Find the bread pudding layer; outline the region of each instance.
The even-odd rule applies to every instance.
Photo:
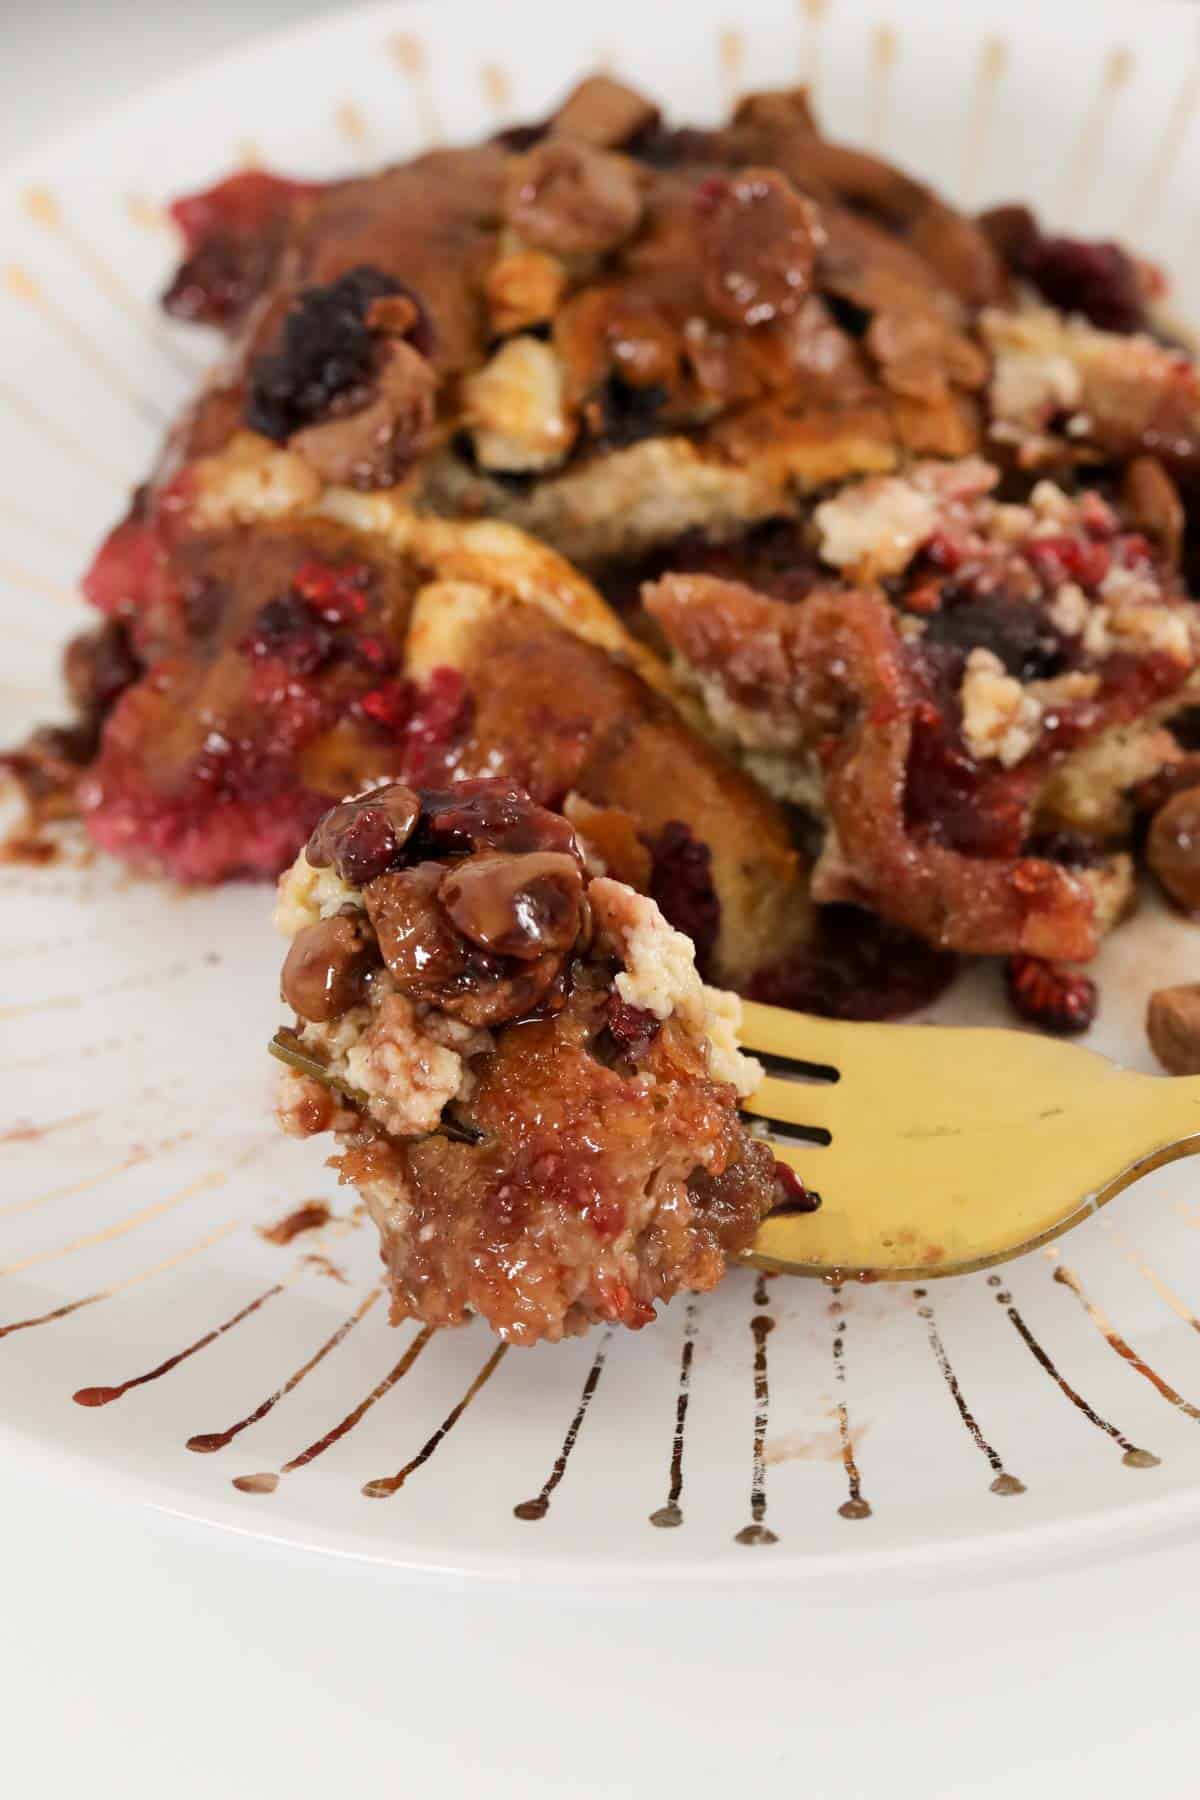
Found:
[[[479,779],[435,792],[388,783],[328,812],[281,885],[277,920],[291,940],[281,990],[296,1014],[277,1106],[282,1127],[300,1137],[332,1130],[339,1178],[357,1187],[379,1228],[396,1318],[448,1326],[478,1313],[509,1343],[552,1342],[601,1320],[639,1328],[677,1291],[711,1289],[731,1257],[748,1246],[763,1215],[798,1186],[739,1120],[738,1105],[762,1074],[736,1047],[740,1002],[700,981],[690,941],[669,926],[653,901],[608,876],[591,876],[572,826],[507,782]]]

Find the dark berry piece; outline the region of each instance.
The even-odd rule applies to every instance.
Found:
[[[1071,1035],[1086,1031],[1095,1019],[1098,1003],[1098,992],[1095,982],[1082,973],[1032,955],[1018,954],[1009,958],[1006,973],[1009,1001],[1018,1016],[1048,1032],[1060,1035]]]
[[[578,843],[567,820],[535,804],[524,789],[503,778],[468,779],[444,790],[425,790],[421,792],[422,814],[420,828],[421,854],[441,858],[489,848],[519,854],[541,850],[561,852],[579,857]]]
[[[693,837],[689,827],[681,821],[670,821],[649,845],[652,861],[650,894],[670,924],[693,940],[697,967],[703,975],[707,971],[720,931],[720,902],[713,883],[711,849]]]
[[[608,1002],[606,1018],[607,1030],[623,1056],[636,1062],[646,1055],[661,1029],[662,1022],[652,1013],[622,1001],[615,992]]]
[[[606,381],[600,397],[601,435],[606,444],[616,448],[625,447],[652,435],[659,429],[661,411],[668,398],[667,387],[656,383],[644,386],[635,386],[613,373]]]
[[[293,433],[324,418],[337,400],[347,401],[369,386],[375,368],[376,344],[366,318],[372,303],[402,291],[401,284],[381,271],[364,264],[326,286],[307,289],[299,297],[284,321],[281,348],[260,356],[251,364],[247,423],[275,442],[285,442]]]
[[[775,1178],[779,1197],[771,1212],[776,1215],[810,1214],[820,1209],[822,1197],[813,1190],[809,1190],[789,1165],[777,1159],[775,1163]]]
[[[1064,659],[1060,641],[1046,626],[1035,606],[1000,594],[978,596],[957,591],[949,582],[943,590],[941,608],[930,615],[923,641],[924,646],[946,649],[964,657],[974,648],[985,648],[997,656],[1009,674],[1024,682],[1052,678],[1063,671]]]
[[[291,674],[314,674],[328,659],[333,649],[333,637],[330,629],[314,619],[308,608],[295,593],[289,592],[267,602],[259,611],[249,632],[242,642],[243,650],[253,658],[277,658]]]
[[[417,796],[403,784],[394,783],[361,797],[340,803],[327,813],[310,836],[306,854],[314,868],[332,865],[340,879],[354,887],[361,887],[400,864],[421,810]]]
[[[1023,271],[1049,303],[1065,312],[1082,314],[1100,329],[1130,334],[1143,328],[1146,322],[1144,297],[1136,263],[1116,242],[1091,242],[1058,236],[1041,238],[1027,258]]]

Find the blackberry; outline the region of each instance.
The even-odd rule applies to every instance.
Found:
[[[366,317],[374,301],[404,292],[402,284],[376,268],[363,264],[326,286],[306,289],[299,297],[284,322],[281,348],[258,357],[251,366],[247,424],[280,444],[297,431],[322,419],[335,401],[370,382],[374,367],[375,345]]]

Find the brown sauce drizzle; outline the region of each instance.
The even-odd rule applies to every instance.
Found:
[[[1078,1299],[1086,1315],[1115,1353],[1153,1386],[1157,1392],[1173,1406],[1195,1421],[1200,1421],[1200,1409],[1184,1398],[1133,1349],[1098,1306],[1087,1295],[1077,1275],[1065,1265],[1059,1265],[1053,1273],[1055,1282],[1068,1288]]]
[[[82,1387],[73,1394],[74,1401],[83,1407],[96,1408],[112,1403],[134,1388],[150,1383],[169,1373],[185,1361],[210,1345],[260,1309],[267,1301],[283,1291],[283,1284],[274,1284],[225,1321],[151,1369],[116,1385]]]
[[[997,1290],[995,1294],[996,1301],[1005,1311],[1014,1328],[1039,1365],[1090,1423],[1110,1437],[1123,1452],[1122,1461],[1126,1467],[1145,1469],[1159,1466],[1161,1460],[1150,1452],[1136,1446],[1113,1424],[1100,1416],[1090,1405],[1065,1379],[1034,1335],[1013,1303],[1011,1293],[1003,1287],[999,1276],[993,1275],[988,1278],[988,1284]]]
[[[1011,1497],[1026,1493],[1026,1486],[1020,1479],[1007,1472],[997,1451],[984,1436],[973,1413],[967,1403],[937,1327],[933,1306],[928,1301],[926,1289],[917,1288],[913,1290],[914,1298],[923,1303],[918,1306],[918,1316],[926,1323],[928,1340],[935,1359],[963,1423],[976,1447],[986,1459],[994,1475],[989,1490],[997,1496]]]
[[[186,1448],[197,1453],[211,1453],[225,1448],[236,1436],[265,1417],[280,1401],[293,1391],[324,1358],[341,1344],[352,1329],[357,1325],[379,1298],[382,1290],[378,1286],[368,1293],[355,1311],[337,1327],[312,1356],[249,1413],[222,1431],[197,1434],[187,1439]]]
[[[612,1334],[612,1327],[606,1327],[582,1389],[577,1409],[565,1436],[560,1452],[545,1483],[535,1498],[518,1503],[513,1509],[515,1517],[524,1521],[539,1521],[547,1515],[550,1505],[550,1497],[564,1477],[568,1463],[603,1371]]]
[[[502,1343],[495,1347],[462,1396],[436,1430],[412,1459],[393,1476],[373,1479],[364,1485],[362,1491],[364,1496],[372,1498],[388,1498],[403,1486],[408,1477],[430,1459],[480,1391],[491,1378],[507,1351],[509,1345]]]
[[[316,1200],[307,1202],[270,1225],[256,1227],[258,1235],[271,1244],[284,1248],[301,1234],[322,1228],[329,1223],[332,1216],[329,1206],[323,1201]]]
[[[735,1534],[735,1542],[748,1546],[770,1545],[778,1541],[777,1534],[764,1523],[767,1509],[765,1441],[769,1420],[769,1374],[767,1340],[775,1325],[774,1318],[761,1310],[770,1302],[766,1274],[759,1273],[753,1293],[753,1301],[756,1311],[750,1322],[754,1348],[753,1378],[755,1404],[750,1502],[751,1522]]]
[[[366,1413],[397,1384],[411,1368],[434,1334],[436,1327],[427,1324],[412,1339],[400,1359],[383,1379],[347,1414],[335,1426],[297,1455],[284,1463],[278,1472],[260,1472],[234,1478],[233,1485],[241,1491],[251,1493],[274,1493],[281,1477],[312,1462],[357,1426]]]
[[[666,1503],[649,1515],[649,1522],[659,1528],[675,1528],[683,1524],[683,1513],[679,1504],[683,1487],[683,1459],[687,1415],[690,1399],[691,1370],[694,1354],[698,1304],[694,1298],[687,1302],[684,1318],[684,1335],[680,1358],[674,1431],[670,1463],[670,1482]]]
[[[855,1457],[847,1404],[839,1400],[837,1410],[842,1462],[848,1485],[848,1497],[838,1508],[839,1516],[849,1520],[864,1520],[872,1516],[872,1507],[862,1493],[861,1477]],[[840,1385],[845,1383],[845,1345],[846,1327],[844,1307],[840,1298],[840,1286],[834,1285],[830,1312],[835,1324],[832,1350],[835,1378]]]

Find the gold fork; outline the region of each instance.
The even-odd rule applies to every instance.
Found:
[[[771,1270],[830,1279],[919,1279],[962,1273],[1012,1258],[1067,1232],[1140,1177],[1175,1159],[1200,1152],[1200,1078],[1153,1077],[1121,1069],[1095,1052],[1013,1030],[942,1028],[833,1022],[755,1003],[745,1003],[742,1044],[764,1062],[769,1073],[744,1106],[770,1124],[776,1151],[822,1199],[819,1211],[778,1211],[763,1222],[747,1260]]]

